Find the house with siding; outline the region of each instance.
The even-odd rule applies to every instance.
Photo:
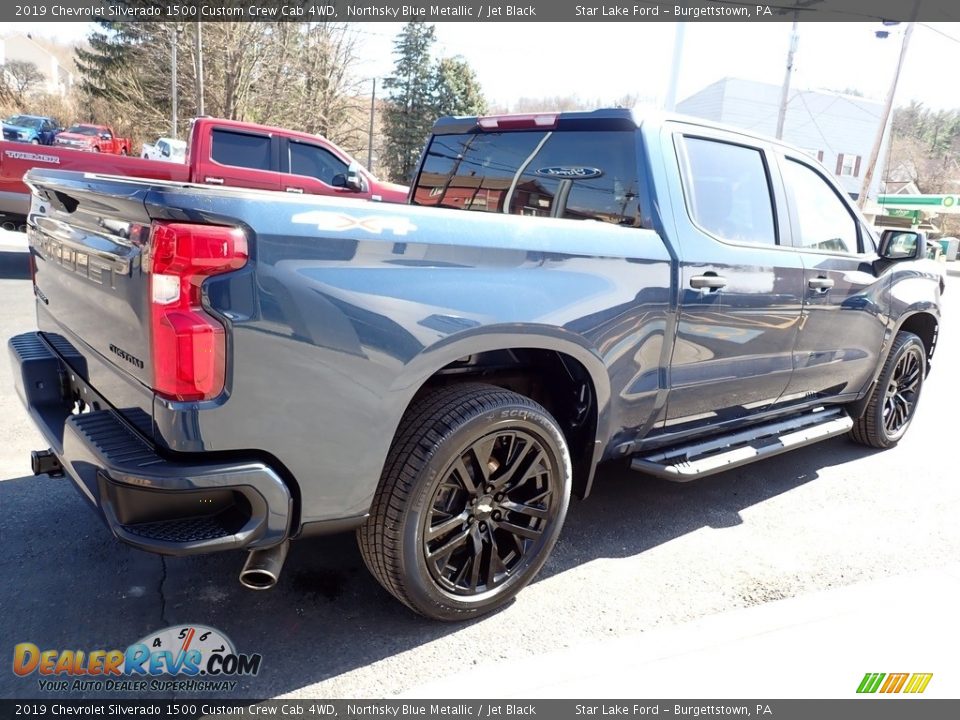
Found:
[[[0,67],[10,61],[21,61],[33,63],[44,78],[39,89],[43,92],[62,96],[66,94],[74,83],[74,74],[65,67],[61,59],[54,53],[34,40],[28,35],[11,34],[0,38]]]
[[[803,150],[821,162],[837,179],[842,187],[854,198],[858,197],[866,166],[879,125],[883,107],[881,102],[837,92],[802,90],[790,91],[782,140]],[[677,104],[677,112],[710,120],[769,136],[775,136],[782,90],[780,86],[735,78],[725,78],[708,86]],[[889,140],[889,127],[887,129],[868,196],[876,197],[882,184]]]

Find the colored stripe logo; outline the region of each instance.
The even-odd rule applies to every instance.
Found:
[[[933,676],[933,673],[893,673],[889,674],[868,672],[864,676],[856,692],[860,694],[871,694],[875,693],[890,694],[896,693],[915,694],[923,693]]]

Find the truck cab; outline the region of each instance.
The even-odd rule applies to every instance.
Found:
[[[188,154],[189,162],[193,168],[193,182],[205,184],[279,190],[295,194],[315,194],[394,202],[406,202],[407,187],[379,180],[336,145],[323,137],[287,129],[228,120],[200,118],[194,121]]]

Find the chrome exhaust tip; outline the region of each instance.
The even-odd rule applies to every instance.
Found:
[[[250,551],[239,577],[240,583],[249,590],[270,590],[277,584],[289,547],[289,541],[285,540],[278,545],[266,549]]]

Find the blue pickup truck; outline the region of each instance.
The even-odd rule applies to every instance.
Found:
[[[14,115],[4,120],[2,124],[3,139],[7,141],[21,142],[39,145],[52,145],[57,134],[63,129],[54,118],[42,116],[22,115]]]
[[[440,120],[424,151],[407,206],[45,170],[27,173],[34,197],[28,223],[39,331],[10,339],[17,390],[50,446],[33,454],[34,473],[67,474],[117,538],[144,550],[175,555],[244,550],[243,584],[265,590],[278,581],[290,541],[317,534],[355,531],[369,571],[400,601],[425,616],[445,620],[465,619],[502,606],[537,575],[561,531],[571,494],[589,495],[598,463],[620,460],[644,475],[688,482],[840,434],[877,449],[896,445],[913,419],[938,337],[942,280],[918,232],[874,233],[824,168],[801,152],[778,142],[690,119],[639,117],[626,110]]]

